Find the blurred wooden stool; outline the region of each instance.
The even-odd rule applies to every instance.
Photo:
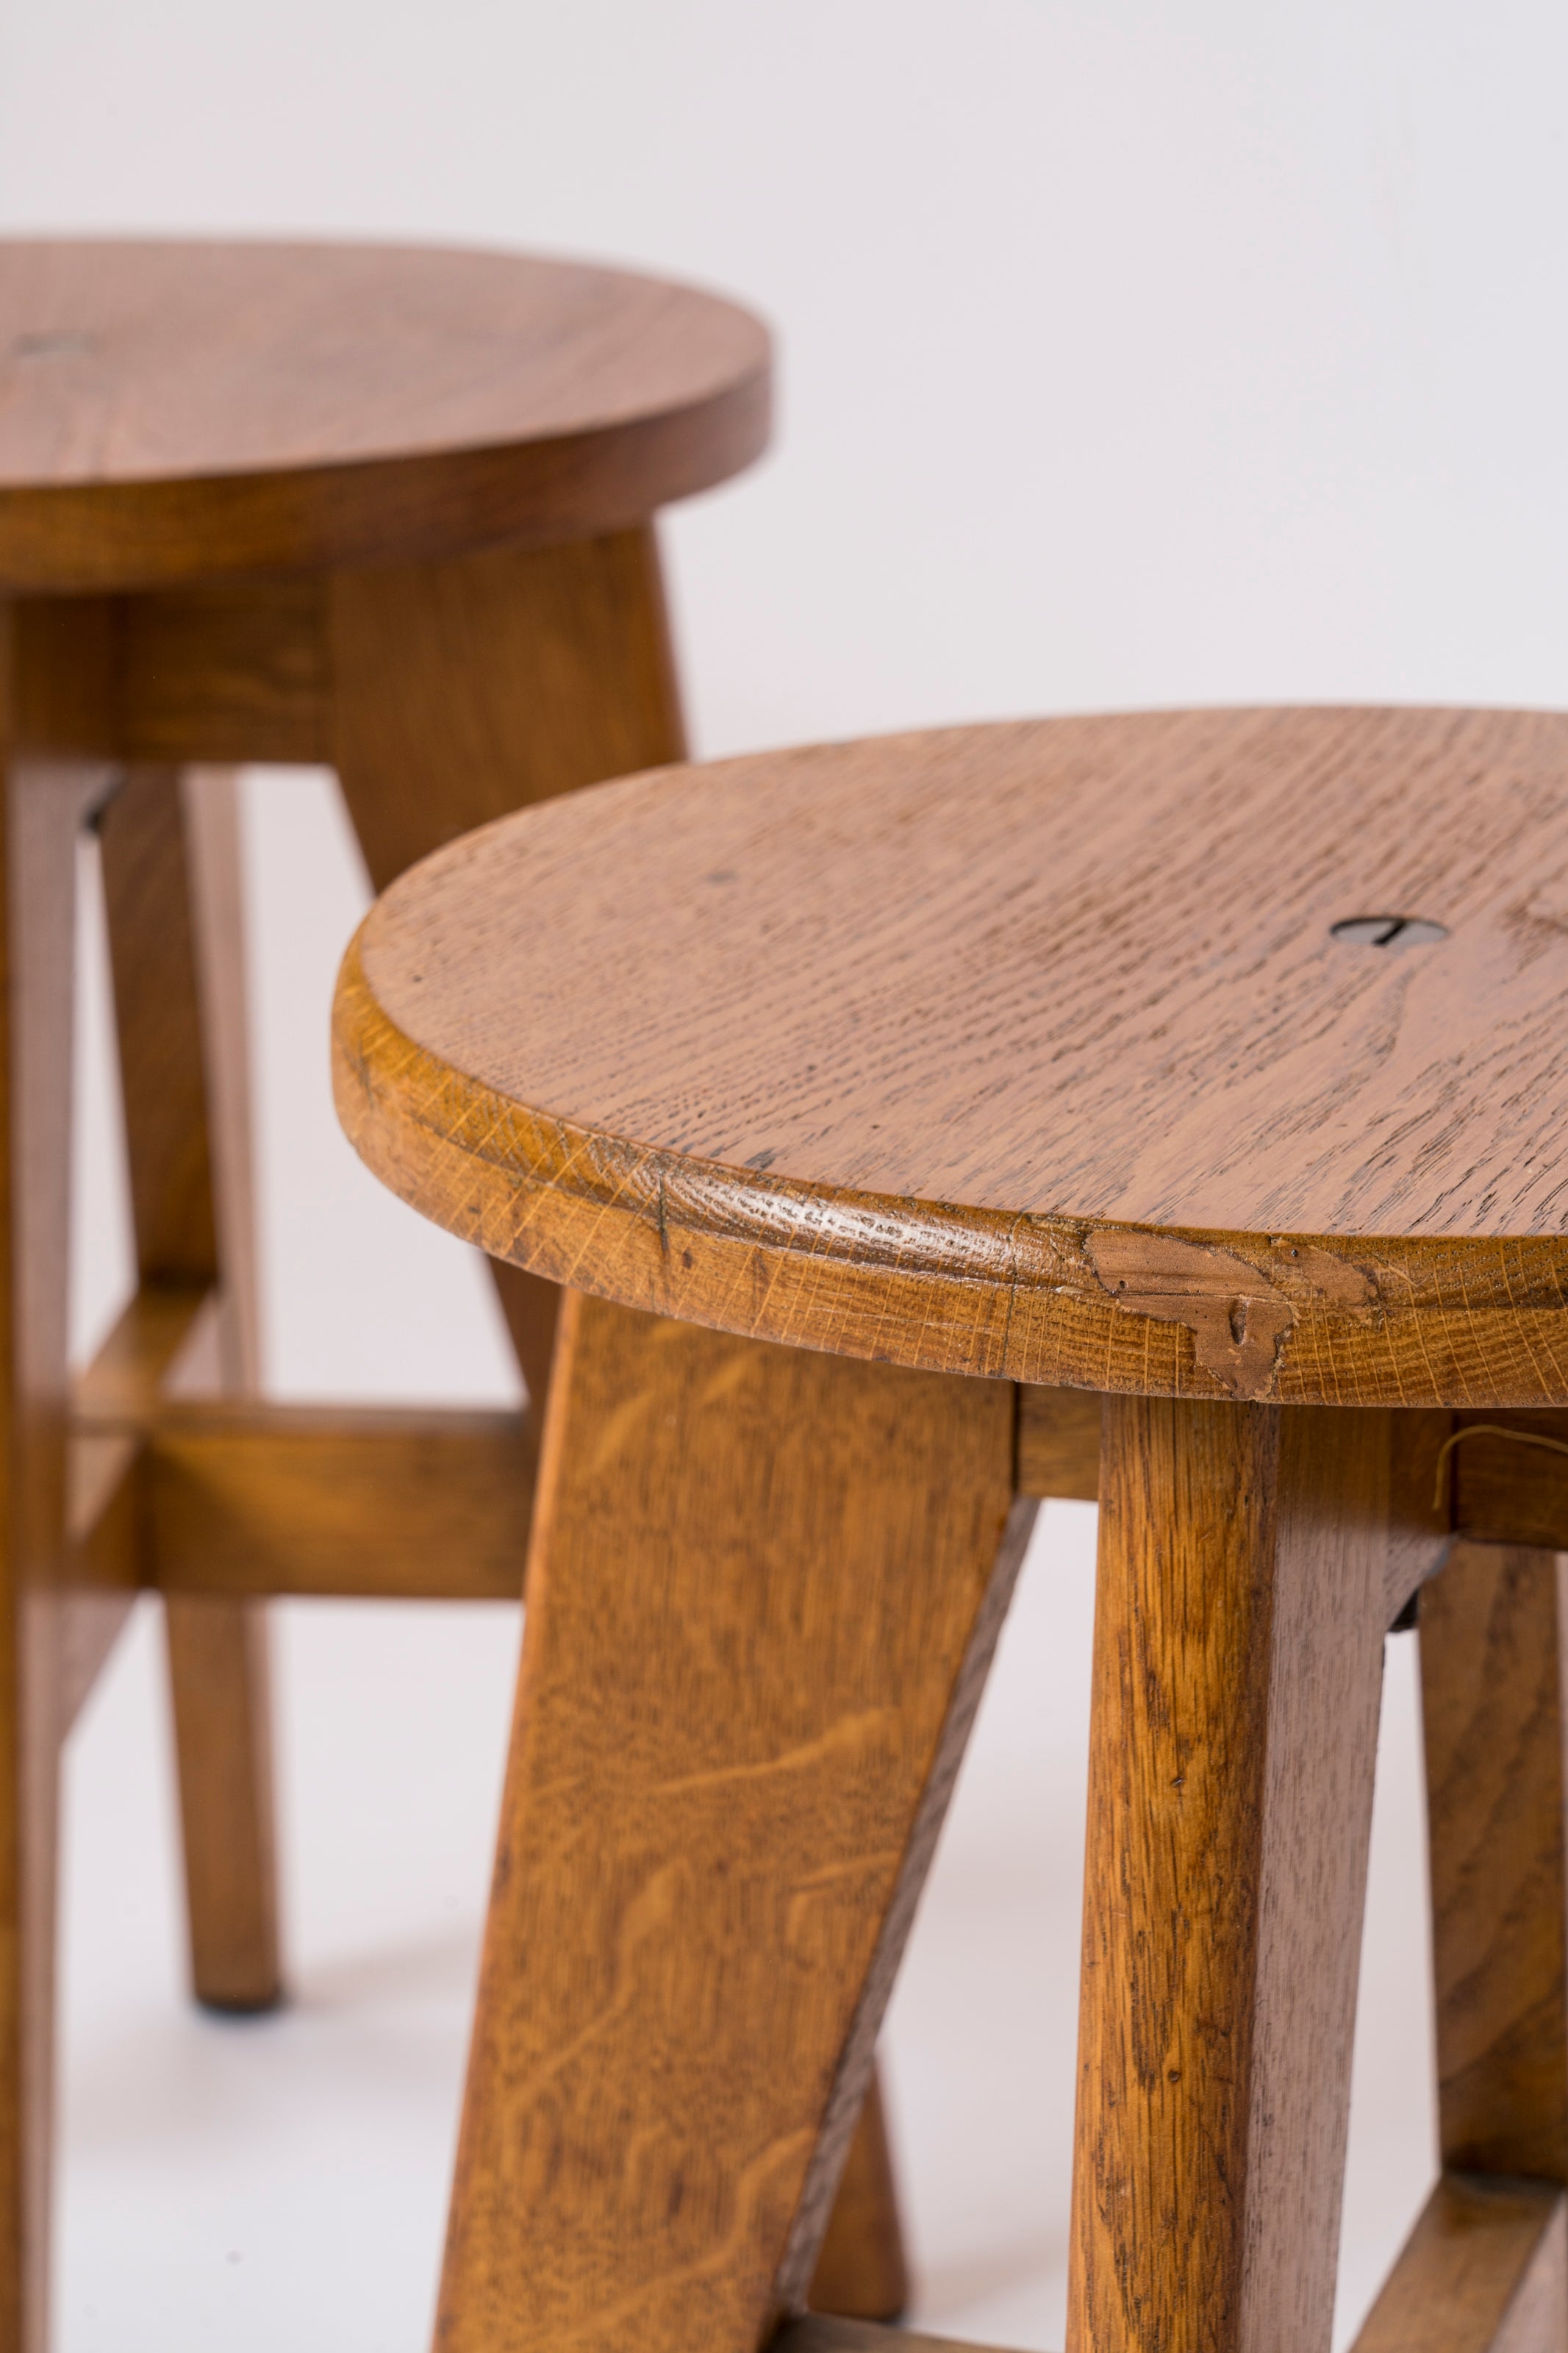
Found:
[[[445,1227],[573,1289],[555,1346],[516,1722],[442,2293],[443,2353],[739,2353],[784,2318],[792,2353],[898,2341],[799,2312],[904,1939],[1039,1495],[1100,1495],[1100,1523],[1068,2342],[1076,2353],[1328,2353],[1384,1640],[1418,1595],[1429,1779],[1443,2176],[1359,2339],[1363,2353],[1547,2353],[1568,2332],[1568,2115],[1563,1698],[1568,1407],[1568,720],[1524,713],[1312,711],[1188,713],[953,731],[667,771],[509,818],[437,854],[384,894],[345,959],[335,1014],[334,1084],[347,1131],[384,1180]]]
[[[324,762],[335,767],[374,884],[487,818],[684,750],[651,519],[658,508],[734,474],[765,445],[771,361],[763,327],[728,301],[625,273],[494,254],[312,246],[16,243],[0,246],[0,597],[11,1029],[5,1046],[10,1506],[5,1526],[0,1914],[15,1964],[0,1976],[0,2353],[44,2346],[58,1746],[139,1589],[166,1596],[196,1994],[219,2008],[267,2005],[279,1991],[262,1597],[274,1594],[517,1596],[537,1458],[536,1413],[363,1412],[270,1406],[258,1399],[235,762]],[[140,1290],[69,1402],[65,1352],[74,842],[84,823],[101,834]],[[552,1288],[507,1266],[500,1290],[531,1398],[543,1400],[556,1307]],[[898,2300],[896,2218],[879,2211],[845,2250],[870,2310]],[[885,2181],[886,2152],[868,2143],[866,2182]]]

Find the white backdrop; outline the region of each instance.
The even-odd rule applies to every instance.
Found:
[[[1562,701],[1568,321],[1560,295],[1568,18],[1510,0],[1479,12],[1450,0],[1190,0],[1182,11],[1126,0],[572,0],[364,1],[14,0],[0,19],[0,226],[363,233],[520,244],[636,262],[734,290],[770,316],[781,336],[782,425],[775,454],[750,478],[669,519],[667,539],[698,748],[703,751],[974,715],[1250,697]],[[501,1617],[298,1610],[282,1626],[290,1902],[299,2008],[247,2036],[195,2024],[173,2006],[172,1880],[154,1649],[144,1630],[108,1679],[73,1754],[63,2338],[72,2348],[257,2343],[416,2348],[425,2331],[512,1633]],[[1058,2343],[1089,1514],[1063,1506],[1038,1546],[892,2025],[892,2073],[928,2317],[1023,2344]],[[267,775],[250,789],[270,1372],[288,1391],[500,1395],[510,1379],[485,1295],[461,1254],[374,1192],[332,1130],[324,1082],[325,995],[363,887],[324,779]],[[1431,2152],[1410,1645],[1394,1646],[1363,2010],[1342,2336],[1420,2196]],[[125,1273],[90,937],[78,1334],[100,1323]]]

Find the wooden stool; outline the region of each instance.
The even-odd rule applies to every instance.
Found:
[[[1325,2353],[1330,2337],[1384,1635],[1418,1591],[1431,1820],[1443,2177],[1360,2338],[1363,2353],[1546,2353],[1568,2334],[1568,2116],[1563,1683],[1567,1504],[1568,720],[1526,713],[1312,711],[1160,715],[955,731],[666,771],[505,820],[436,855],[384,894],[345,959],[335,1014],[334,1083],[347,1131],[383,1179],[447,1229],[574,1290],[555,1345],[516,1722],[445,2271],[443,2353],[747,2353],[782,2316],[794,2353],[885,2340],[798,2315],[883,2010],[1038,1495],[1100,1495],[1101,1508],[1068,2344],[1079,2353]]]
[[[141,1588],[166,1595],[196,1993],[219,2008],[266,2005],[279,1989],[261,1596],[279,1594],[516,1596],[538,1453],[534,1416],[303,1410],[258,1401],[233,761],[333,765],[375,884],[487,817],[684,750],[651,516],[747,464],[767,439],[770,350],[763,326],[727,301],[626,274],[507,256],[350,247],[0,244],[0,718],[7,800],[5,1146],[13,1213],[4,1269],[12,1479],[0,1619],[0,1927],[10,1960],[0,1973],[0,2353],[45,2344],[56,1762],[60,1740]],[[140,1284],[125,1317],[68,1403],[65,1306],[74,837],[85,822],[101,831]],[[873,2114],[839,2236],[839,2295],[875,2310],[900,2300],[897,2232]],[[557,1293],[509,1266],[497,1277],[528,1389],[543,1398]]]

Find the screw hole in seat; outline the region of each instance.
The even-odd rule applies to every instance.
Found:
[[[1427,919],[1384,914],[1344,918],[1331,926],[1331,937],[1344,944],[1399,948],[1436,943],[1447,937],[1447,926]]]

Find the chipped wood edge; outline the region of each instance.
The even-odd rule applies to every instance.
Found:
[[[363,926],[343,958],[332,1015],[332,1078],[339,1117],[361,1157],[390,1188],[447,1230],[549,1280],[671,1316],[752,1336],[938,1370],[1105,1391],[1260,1402],[1504,1409],[1568,1401],[1568,1240],[1546,1236],[1489,1241],[1156,1229],[1107,1220],[1025,1216],[856,1192],[728,1166],[637,1144],[516,1103],[425,1050],[387,1018],[365,976]]]

